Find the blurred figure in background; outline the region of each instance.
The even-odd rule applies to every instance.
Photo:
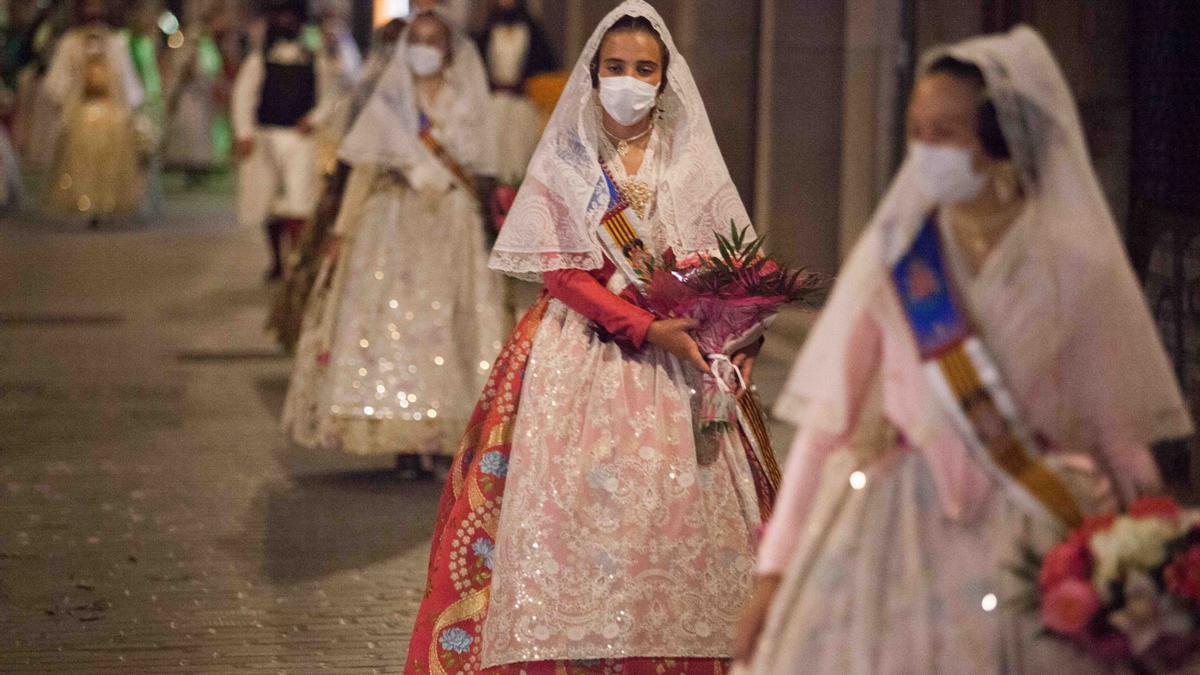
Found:
[[[321,265],[326,244],[342,204],[350,171],[350,165],[335,159],[335,168],[325,179],[321,195],[310,224],[306,227],[285,275],[285,279],[274,300],[267,326],[286,351],[293,352],[300,333],[304,309]],[[375,31],[371,49],[363,70],[363,76],[354,92],[344,104],[346,129],[352,125],[369,99],[386,67],[390,63],[398,40],[406,24],[403,20],[394,19]]]
[[[321,62],[326,71],[320,82],[330,89],[320,94],[332,102],[332,110],[315,131],[317,148],[316,155],[316,169],[320,178],[332,174],[336,167],[338,146],[349,125],[349,101],[361,76],[362,66],[362,57],[357,44],[350,33],[345,17],[340,12],[330,10],[319,21],[319,29],[324,57]]]
[[[497,129],[497,178],[506,184],[515,185],[519,183],[541,136],[545,117],[527,96],[525,86],[529,77],[556,70],[557,63],[551,47],[541,27],[527,10],[525,0],[491,0],[485,26],[478,39],[480,51],[486,61],[492,90],[491,113]]]
[[[410,3],[412,15],[430,11],[437,11],[439,15],[450,22],[456,30],[468,33],[472,30],[472,0],[414,0]]]
[[[285,235],[294,242],[314,208],[318,186],[313,132],[329,115],[333,102],[320,95],[334,89],[321,81],[328,73],[322,51],[310,48],[303,39],[303,28],[308,16],[306,0],[264,0],[266,28],[260,44],[256,45],[242,63],[235,82],[231,104],[236,156],[239,161],[238,217],[243,225],[265,227],[272,264],[266,275],[268,280],[280,279],[283,271]]]
[[[1161,476],[1149,449],[1157,441],[1189,436],[1194,428],[1093,169],[1073,96],[1054,56],[1038,34],[1023,25],[1006,34],[977,38],[926,53],[908,109],[909,156],[845,266],[831,299],[810,335],[775,410],[798,426],[782,489],[758,553],[756,591],[742,624],[739,652],[755,673],[1114,673],[1065,640],[1048,639],[1038,612],[1023,611],[1025,584],[1013,570],[1023,551],[1042,553],[1083,520],[1162,490]],[[882,428],[872,439],[859,438],[859,427]]]
[[[24,208],[26,200],[24,184],[20,171],[20,165],[9,136],[7,127],[0,123],[0,213],[16,211]],[[5,117],[9,116],[16,102],[15,94],[4,84],[0,82],[0,109]]]
[[[135,112],[144,100],[144,93],[130,55],[129,43],[123,34],[110,28],[106,4],[102,0],[80,0],[76,6],[75,26],[62,37],[54,53],[44,85],[49,96],[60,107],[63,130],[58,143],[54,168],[48,188],[51,208],[59,212],[84,214],[94,229],[104,219],[139,211],[145,194],[140,152],[142,145],[135,128]]]
[[[344,141],[340,156],[353,167],[328,254],[307,307],[283,418],[284,429],[298,444],[360,454],[400,454],[399,469],[414,476],[432,468],[431,456],[449,458],[506,330],[501,277],[487,269],[487,247],[475,184],[477,175],[490,175],[492,166],[486,74],[472,41],[451,28],[449,21],[432,12],[413,17],[374,93]]]
[[[132,60],[144,93],[144,100],[135,112],[134,120],[142,146],[146,192],[143,215],[149,219],[160,218],[165,210],[165,198],[162,182],[162,167],[161,144],[166,124],[166,113],[162,73],[160,67],[160,47],[164,36],[158,22],[166,10],[162,0],[137,0],[129,13],[128,26],[126,31]]]
[[[166,100],[167,128],[164,146],[165,163],[168,167],[184,171],[191,185],[222,164],[221,150],[216,137],[219,112],[219,95],[223,78],[222,55],[213,35],[213,26],[222,8],[217,0],[196,0],[188,13],[190,23],[182,30],[182,44],[169,52],[166,67]]]
[[[15,70],[14,85],[16,99],[12,130],[13,142],[17,151],[30,168],[40,171],[49,171],[53,161],[55,144],[62,126],[59,107],[47,93],[44,83],[48,67],[56,42],[55,21],[60,12],[58,6],[52,3],[42,7],[32,3],[18,3],[14,8],[15,29],[18,25],[20,31],[11,44],[12,66]]]

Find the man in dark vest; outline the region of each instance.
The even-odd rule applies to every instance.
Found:
[[[264,0],[263,7],[267,28],[260,45],[244,60],[235,82],[231,102],[236,155],[239,161],[238,216],[243,225],[265,226],[272,259],[267,279],[278,279],[282,274],[284,236],[296,239],[314,208],[318,187],[318,176],[312,132],[331,112],[334,103],[320,93],[331,90],[320,81],[324,72],[321,50],[314,50],[304,41],[303,28],[308,17],[307,0]]]

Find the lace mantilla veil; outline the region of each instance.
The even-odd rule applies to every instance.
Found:
[[[593,231],[608,205],[609,197],[599,166],[599,149],[603,142],[597,96],[592,86],[590,64],[607,30],[623,16],[646,17],[659,33],[669,53],[668,83],[661,100],[661,115],[655,127],[663,142],[662,177],[657,187],[658,218],[666,231],[666,242],[680,255],[716,249],[715,234],[728,232],[731,221],[742,227],[750,225],[749,217],[727,170],[694,79],[661,16],[644,0],[627,0],[607,15],[596,28],[578,60],[528,168],[524,182],[495,245],[490,264],[493,269],[536,282],[543,272],[566,268],[597,269],[603,265],[603,253]]]
[[[408,61],[408,38],[413,16],[397,42],[392,55],[368,101],[343,141],[339,151],[339,158],[353,165],[376,164],[407,170],[420,162],[438,162],[419,139],[419,118],[417,94]],[[438,128],[434,134],[460,164],[477,174],[492,175],[496,165],[492,140],[496,131],[487,112],[490,94],[486,71],[474,42],[457,28],[454,21],[434,10],[451,30],[453,57],[445,74],[447,86],[456,97],[444,128]]]

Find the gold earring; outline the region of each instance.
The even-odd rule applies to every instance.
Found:
[[[1020,185],[1017,177],[1015,168],[1011,162],[1005,162],[999,165],[993,175],[993,182],[996,195],[1001,203],[1008,204],[1012,202],[1019,196],[1020,190]]]

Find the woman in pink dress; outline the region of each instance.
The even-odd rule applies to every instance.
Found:
[[[1067,644],[1038,636],[1038,619],[1013,605],[1023,588],[1006,570],[1024,545],[1044,552],[1070,522],[1162,487],[1148,445],[1189,434],[1193,427],[1091,166],[1073,98],[1050,51],[1035,32],[1023,26],[1008,34],[971,40],[927,55],[908,113],[910,155],[841,275],[837,288],[798,361],[776,413],[798,424],[780,498],[760,549],[755,596],[743,622],[740,655],[754,673],[1094,673],[1101,667]],[[1006,451],[1026,457],[1025,472],[999,460]],[[958,385],[974,377],[974,389],[965,397]]]
[[[408,653],[408,672],[628,672],[721,673],[731,652],[736,619],[750,591],[753,537],[769,501],[762,474],[742,437],[730,430],[701,443],[696,414],[701,371],[708,369],[683,320],[658,320],[629,301],[627,281],[605,255],[596,233],[615,193],[639,215],[641,239],[652,252],[711,252],[731,221],[746,225],[749,219],[729,176],[691,74],[658,13],[642,0],[628,0],[598,26],[572,74],[493,251],[491,268],[546,284],[546,295],[526,314],[498,358],[452,466],[435,531],[427,588]],[[748,376],[753,352],[736,357]]]

